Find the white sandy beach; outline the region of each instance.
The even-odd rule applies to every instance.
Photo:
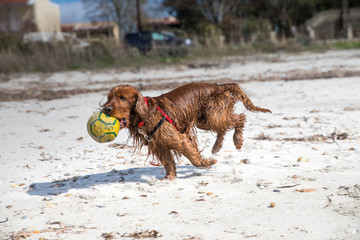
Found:
[[[360,50],[305,53],[295,55],[277,54],[242,59],[236,58],[208,67],[194,67],[184,66],[143,69],[134,71],[116,70],[63,72],[51,74],[12,74],[0,82],[0,90],[20,94],[45,90],[98,89],[94,93],[77,94],[47,101],[34,98],[0,103],[0,239],[135,239],[140,238],[212,240],[219,239],[360,239]],[[208,169],[194,168],[185,157],[178,163],[178,178],[173,181],[161,180],[165,174],[163,168],[150,165],[146,147],[138,154],[133,154],[132,141],[127,142],[127,130],[122,130],[114,143],[98,144],[87,135],[86,123],[90,115],[99,108],[99,102],[106,100],[107,91],[114,85],[131,84],[146,90],[142,91],[144,96],[155,96],[170,90],[165,87],[175,83],[185,83],[194,81],[236,81],[246,91],[255,105],[271,109],[274,114],[250,113],[239,103],[236,110],[247,115],[243,147],[240,152],[233,146],[231,130],[226,136],[223,147],[214,157],[219,162]],[[204,148],[203,155],[210,156],[215,134],[198,130],[199,149]],[[152,90],[151,84],[159,87]]]

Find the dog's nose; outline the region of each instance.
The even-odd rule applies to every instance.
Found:
[[[110,106],[105,107],[103,108],[103,112],[108,115],[111,113],[112,109],[112,107]]]

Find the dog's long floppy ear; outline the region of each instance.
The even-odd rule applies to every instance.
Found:
[[[138,91],[136,97],[135,112],[139,115],[141,119],[146,119],[147,114],[148,110],[148,108],[144,99],[143,95]]]

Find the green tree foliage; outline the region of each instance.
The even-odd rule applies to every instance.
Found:
[[[279,38],[287,38],[292,37],[291,26],[301,26],[309,19],[317,13],[323,10],[341,8],[344,0],[236,0],[232,1],[228,0],[164,0],[163,3],[169,13],[177,17],[181,22],[180,27],[186,31],[194,31],[198,33],[205,32],[201,27],[205,27],[209,24],[215,24],[227,38],[228,41],[235,41],[239,40],[239,33],[242,34],[242,39],[247,39],[254,32],[259,32],[268,29],[276,32]],[[360,7],[360,0],[347,0],[349,7]]]
[[[197,0],[164,0],[163,5],[168,12],[172,15],[176,16],[180,21],[180,27],[185,30],[192,32],[197,32],[197,25],[200,23],[209,23],[210,21],[203,16],[200,9],[199,9],[197,4]]]

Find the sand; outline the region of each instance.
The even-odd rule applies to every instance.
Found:
[[[123,71],[116,70],[63,72],[50,74],[23,74],[9,75],[0,82],[0,90],[18,97],[0,103],[0,239],[127,239],[148,238],[171,239],[360,239],[360,73],[360,50],[305,53],[295,55],[281,54],[219,60],[220,64],[210,66],[190,65]],[[150,165],[145,147],[140,153],[134,153],[131,141],[127,141],[127,130],[122,130],[115,142],[103,144],[94,142],[86,133],[86,123],[89,116],[99,108],[99,102],[106,100],[106,92],[113,86],[127,83],[142,88],[144,96],[155,96],[167,91],[169,87],[192,81],[239,82],[256,105],[271,109],[273,114],[251,113],[238,103],[236,111],[247,114],[243,149],[237,151],[232,142],[232,130],[226,135],[223,147],[214,157],[219,162],[208,169],[194,168],[185,157],[178,164],[178,178],[173,181],[161,180],[165,174],[163,168]],[[216,134],[198,130],[199,149],[204,148],[203,155],[209,158]],[[54,94],[67,90],[64,95],[50,100],[39,99],[37,92],[52,90]],[[73,90],[86,88],[92,90],[82,94]],[[32,92],[22,99],[26,92]]]

